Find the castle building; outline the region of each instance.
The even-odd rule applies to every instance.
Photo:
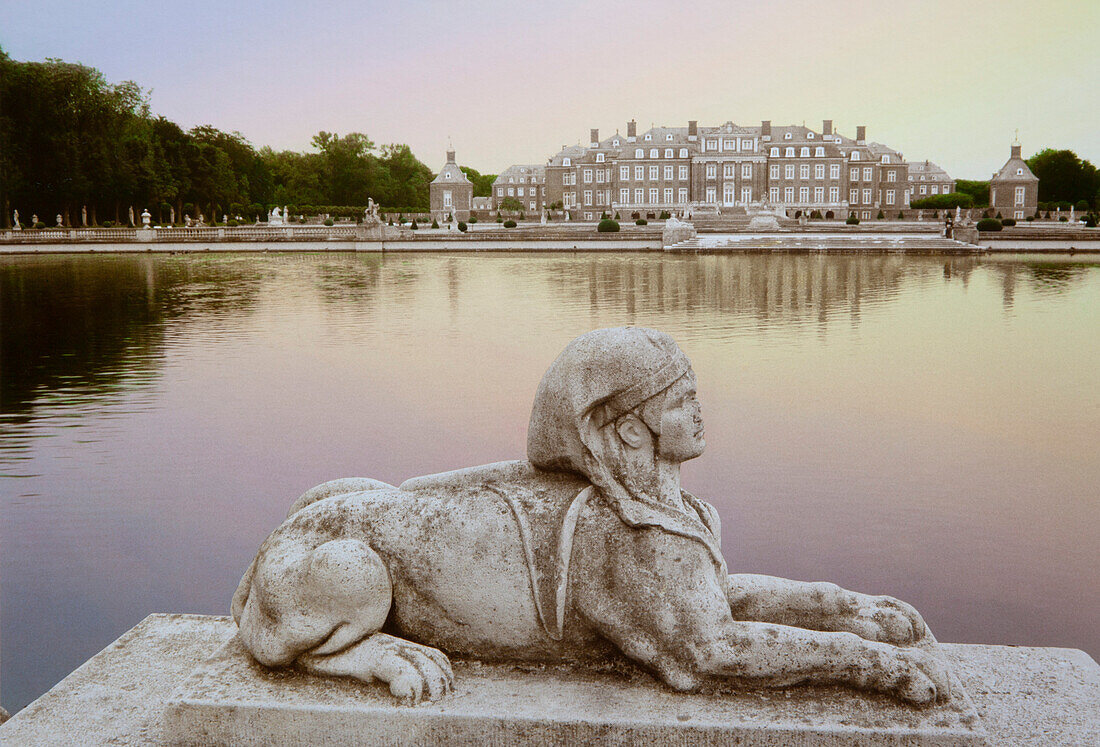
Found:
[[[1020,220],[1035,214],[1037,210],[1039,180],[1033,173],[1022,158],[1020,144],[1012,144],[1010,157],[1001,169],[994,173],[990,181],[990,206],[995,214],[999,213],[1002,217]]]
[[[444,222],[449,216],[458,221],[465,221],[469,219],[472,202],[473,185],[455,162],[455,150],[448,150],[446,162],[440,172],[429,185],[429,201],[431,214],[434,220]]]
[[[545,204],[546,190],[545,179],[546,167],[542,165],[512,165],[499,174],[493,184],[491,193],[492,209],[499,211],[501,203],[510,197],[521,205],[521,210],[536,213],[542,210]]]
[[[912,201],[935,195],[952,193],[956,191],[956,182],[944,169],[929,160],[908,163],[909,187]]]

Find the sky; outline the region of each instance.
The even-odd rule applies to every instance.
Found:
[[[1003,164],[1018,130],[1025,157],[1047,147],[1067,148],[1100,165],[1100,51],[1100,3],[1095,0],[1034,2],[957,0],[817,2],[798,0],[699,0],[683,4],[645,0],[630,2],[440,2],[433,0],[316,0],[311,3],[193,0],[187,3],[125,0],[103,3],[72,0],[0,0],[0,46],[17,61],[58,58],[99,68],[110,82],[132,80],[151,92],[151,110],[187,128],[201,123],[244,134],[254,145],[305,152],[317,131],[366,133],[377,145],[403,141],[432,169],[441,166],[450,142],[462,163],[485,173],[498,173],[512,163],[542,163],[565,144],[587,143],[591,127],[606,137],[636,118],[640,132],[652,125],[683,126],[692,118],[702,124],[804,124],[819,130],[823,119],[833,119],[839,132],[854,137],[856,125],[867,125],[868,138],[898,149],[910,160],[932,159],[958,178],[985,179]]]

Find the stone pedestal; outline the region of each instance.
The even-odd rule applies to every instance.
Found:
[[[948,705],[925,709],[910,708],[891,699],[840,688],[812,687],[686,695],[671,691],[643,673],[457,663],[456,692],[439,702],[410,706],[396,704],[383,685],[312,677],[294,672],[271,672],[253,663],[240,647],[231,620],[191,615],[153,615],[140,624],[0,727],[0,743],[47,745],[94,744],[585,744],[896,745],[1088,745],[1100,743],[1100,667],[1083,652],[1067,649],[940,644],[969,696]]]

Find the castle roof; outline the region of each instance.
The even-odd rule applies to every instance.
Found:
[[[437,176],[433,179],[432,183],[447,183],[451,184],[458,183],[472,184],[454,160],[454,151],[448,151],[448,160]]]
[[[1013,145],[1010,158],[1008,160],[1000,170],[994,173],[991,179],[992,182],[1009,181],[1019,182],[1020,181],[1039,181],[1022,158],[1020,154],[1020,145]]]

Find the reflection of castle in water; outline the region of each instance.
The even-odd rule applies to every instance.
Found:
[[[958,279],[965,284],[978,261],[971,257],[925,258],[891,255],[712,255],[664,257],[571,259],[550,270],[551,283],[562,292],[574,296],[585,295],[593,314],[617,308],[629,314],[659,315],[671,312],[748,315],[765,322],[823,321],[831,317],[844,314],[857,318],[863,305],[886,302],[900,293],[907,284],[926,282],[937,278]]]

